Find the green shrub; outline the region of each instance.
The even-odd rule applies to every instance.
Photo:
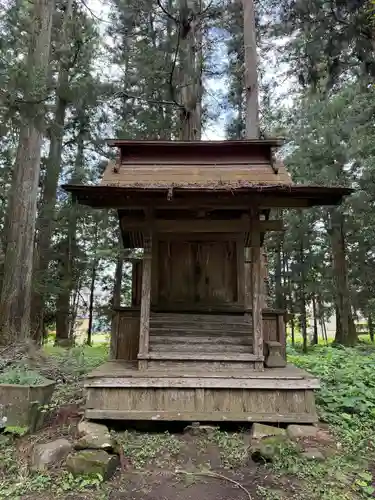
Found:
[[[36,371],[30,370],[25,367],[13,367],[6,370],[0,374],[0,384],[5,384],[28,385],[41,385],[46,383],[47,379]]]
[[[294,364],[310,372],[319,377],[321,384],[321,388],[316,394],[316,400],[322,419],[333,424],[337,424],[342,427],[356,429],[359,421],[362,427],[375,425],[375,348],[367,344],[367,346],[352,348],[315,346],[308,354],[303,355],[289,349],[289,360]]]

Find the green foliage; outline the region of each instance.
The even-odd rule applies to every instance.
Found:
[[[22,366],[17,366],[4,370],[0,375],[0,383],[3,384],[29,385],[31,386],[36,385],[42,385],[46,383],[47,379],[35,371],[31,370],[26,367]]]
[[[12,435],[17,437],[21,437],[25,435],[29,432],[29,428],[28,427],[12,426],[6,426],[4,430],[4,433]]]
[[[375,348],[369,345],[362,348],[316,347],[307,356],[295,354],[290,354],[290,360],[296,365],[306,369],[319,377],[322,386],[317,395],[317,403],[319,407],[321,418],[330,423],[337,424],[343,429],[358,431],[358,422],[362,429],[375,424],[375,381],[374,377],[375,355]]]
[[[100,343],[93,346],[79,346],[68,349],[52,346],[46,346],[45,351],[50,354],[52,358],[56,361],[63,371],[68,377],[79,377],[87,373],[106,361],[108,357],[108,343]]]
[[[138,469],[142,468],[151,462],[155,462],[159,464],[167,462],[170,457],[179,454],[181,443],[177,438],[167,432],[163,434],[154,434],[131,432],[125,431],[127,432],[116,434],[116,438],[121,446],[123,447],[124,455],[129,458],[133,466]]]
[[[239,433],[230,433],[223,431],[217,431],[208,439],[219,447],[222,463],[225,468],[234,468],[239,467],[245,463],[248,458],[248,453],[247,448],[245,445],[243,434]]]

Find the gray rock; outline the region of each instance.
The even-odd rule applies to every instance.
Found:
[[[92,475],[99,474],[106,480],[112,477],[119,465],[119,457],[114,455],[109,454],[103,450],[84,450],[70,455],[67,457],[66,464],[68,471],[72,473],[74,476],[85,475]]]
[[[281,435],[277,436],[273,436],[264,438],[259,442],[251,446],[250,451],[252,460],[256,462],[271,462],[279,456],[283,448],[288,443],[286,436]]]
[[[286,430],[278,427],[255,423],[252,427],[252,438],[257,440],[262,439],[266,437],[279,435],[286,436]]]
[[[217,429],[218,431],[218,427],[214,426],[205,425],[201,425],[198,423],[194,423],[190,425],[189,425],[184,429],[184,433],[187,433],[193,436],[212,435]]]
[[[287,428],[287,434],[289,438],[293,440],[297,440],[301,438],[315,438],[317,437],[319,432],[319,428],[311,425],[297,425],[293,424],[295,425],[289,425]]]
[[[320,461],[324,461],[325,459],[325,457],[321,451],[316,448],[308,448],[300,455],[304,458],[310,460]]]
[[[95,435],[86,435],[77,440],[74,445],[75,449],[79,450],[90,449],[94,449],[110,451],[114,450],[116,447],[116,443],[114,439],[108,434],[99,434]]]
[[[60,462],[66,458],[68,454],[72,451],[73,447],[69,441],[65,439],[60,439],[44,444],[39,444],[34,447],[31,459],[31,466],[32,470],[38,471],[42,471],[55,464]]]
[[[109,435],[109,430],[107,426],[102,424],[95,423],[95,422],[86,421],[82,421],[78,424],[77,429],[79,434],[82,435],[92,435],[108,433]]]
[[[115,441],[112,437],[108,429],[105,425],[89,422],[83,421],[78,424],[78,431],[81,436],[75,444],[75,449],[101,449],[105,450],[110,451],[114,449],[116,445]]]

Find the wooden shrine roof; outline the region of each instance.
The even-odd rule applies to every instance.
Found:
[[[155,187],[150,188],[138,187],[133,187],[74,185],[66,185],[62,186],[65,191],[72,193],[79,203],[96,208],[116,208],[137,207],[142,208],[146,206],[177,208],[182,206],[206,204],[220,208],[227,206],[249,206],[257,203],[264,208],[298,208],[327,205],[336,205],[340,203],[343,197],[351,194],[353,190],[349,188],[301,185],[251,185],[239,187],[202,188],[176,187],[171,186],[167,188]]]
[[[272,149],[280,145],[280,140],[237,140],[235,141],[110,141],[109,145],[119,148],[119,156],[117,162],[109,162],[100,184],[106,186],[155,188],[162,187],[189,187],[193,188],[206,187],[214,189],[224,186],[229,188],[252,184],[290,185],[293,181],[282,163],[274,159]]]
[[[274,157],[274,150],[281,145],[281,141],[276,139],[264,140],[208,141],[127,141],[118,140],[109,141],[109,145],[119,148],[117,160],[109,162],[99,185],[94,186],[72,185],[62,186],[67,191],[73,193],[80,203],[99,208],[110,207],[116,208],[141,207],[146,205],[176,207],[180,204],[194,205],[204,202],[219,205],[240,205],[247,206],[256,203],[266,208],[281,207],[306,207],[320,205],[334,205],[340,203],[343,196],[350,194],[352,190],[340,187],[294,185],[284,165]]]

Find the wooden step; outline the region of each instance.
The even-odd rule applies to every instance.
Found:
[[[150,352],[172,352],[189,353],[193,354],[198,352],[206,354],[207,353],[226,353],[230,354],[243,353],[252,353],[252,347],[244,345],[217,345],[217,343],[211,344],[200,344],[192,345],[191,343],[174,345],[172,344],[160,344],[150,343],[149,350],[150,348]]]
[[[210,337],[208,336],[217,337],[223,337],[227,336],[236,337],[252,337],[252,329],[240,330],[227,328],[222,330],[218,329],[208,329],[204,330],[199,328],[192,328],[188,329],[184,328],[168,328],[150,327],[150,335],[164,336],[168,336],[172,335],[190,337]]]
[[[150,319],[152,321],[179,322],[192,322],[213,323],[211,322],[220,323],[243,323],[248,322],[244,315],[223,315],[185,314],[178,314],[180,313],[172,314],[156,313],[152,313]]]
[[[196,329],[208,331],[213,329],[214,330],[228,331],[229,330],[247,331],[251,329],[252,325],[248,323],[237,323],[229,324],[225,323],[221,324],[217,323],[204,323],[190,322],[192,323],[184,322],[185,323],[177,322],[160,322],[150,321],[150,328],[165,329],[192,330],[196,330]]]
[[[220,336],[220,339],[218,340],[217,336],[204,336],[182,335],[177,334],[173,335],[164,335],[154,334],[154,332],[150,332],[150,344],[160,343],[171,344],[184,344],[188,343],[195,344],[212,344],[220,342],[220,344],[225,345],[252,345],[253,341],[250,335],[244,336]]]
[[[188,361],[227,361],[233,362],[254,361],[263,361],[264,357],[255,355],[250,353],[225,353],[221,352],[213,353],[207,353],[201,352],[197,353],[181,352],[151,352],[145,355],[141,354],[138,355],[138,359],[163,360]]]

